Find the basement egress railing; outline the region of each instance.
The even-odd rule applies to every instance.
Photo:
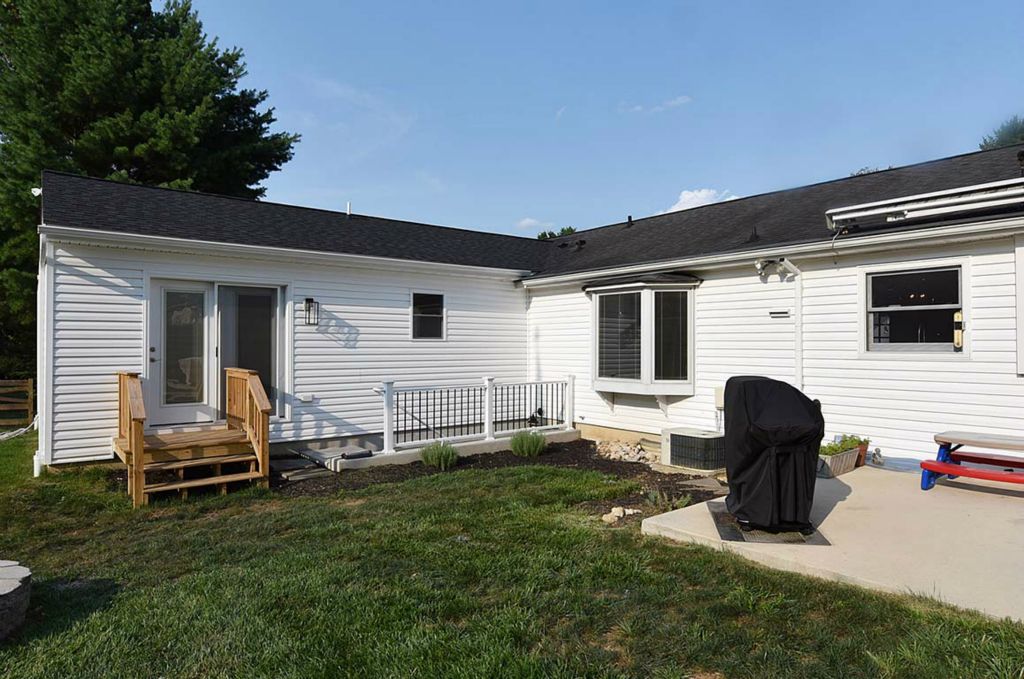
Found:
[[[393,452],[398,448],[419,446],[437,440],[451,441],[492,440],[498,435],[508,435],[525,430],[571,429],[573,420],[572,408],[574,379],[571,375],[565,380],[503,383],[496,383],[493,377],[484,377],[482,384],[427,387],[395,387],[394,382],[386,382],[373,390],[382,397],[384,428],[384,452]]]

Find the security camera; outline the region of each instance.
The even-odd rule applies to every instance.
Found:
[[[30,189],[32,196],[37,197],[41,196],[42,194],[42,189],[39,187],[34,187]]]
[[[754,264],[756,271],[759,275],[763,274],[766,264],[764,260],[759,259],[755,260]]]

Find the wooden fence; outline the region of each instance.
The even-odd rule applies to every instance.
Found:
[[[33,407],[34,401],[33,382],[30,378],[25,380],[0,380],[0,426],[13,426],[30,424],[35,416]]]

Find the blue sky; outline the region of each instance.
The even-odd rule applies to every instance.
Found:
[[[333,2],[326,0],[193,0],[208,33],[245,50],[250,73],[246,86],[268,89],[282,128],[303,134],[294,159],[267,182],[269,200],[342,210],[350,200],[355,212],[531,236],[545,226],[587,228],[717,198],[747,195],[845,176],[861,167],[899,165],[975,150],[982,136],[1011,114],[1024,114],[1024,2],[973,0],[818,2],[805,1],[655,2]]]

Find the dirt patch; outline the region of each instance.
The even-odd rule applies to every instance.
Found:
[[[705,501],[721,494],[710,490],[693,488],[687,484],[698,477],[681,474],[661,473],[642,463],[611,460],[598,456],[594,441],[580,439],[572,442],[551,444],[543,454],[536,458],[520,458],[507,451],[473,456],[459,459],[456,469],[490,469],[528,465],[553,466],[593,471],[637,482],[641,488],[639,492],[613,499],[583,503],[581,507],[594,514],[602,514],[617,506],[640,509],[642,514],[635,514],[620,522],[626,523],[669,510],[688,498],[691,504]],[[419,462],[408,464],[385,465],[356,470],[348,470],[328,476],[291,482],[277,476],[271,478],[271,486],[274,491],[286,496],[333,496],[343,490],[356,490],[383,483],[396,483],[443,472]]]

